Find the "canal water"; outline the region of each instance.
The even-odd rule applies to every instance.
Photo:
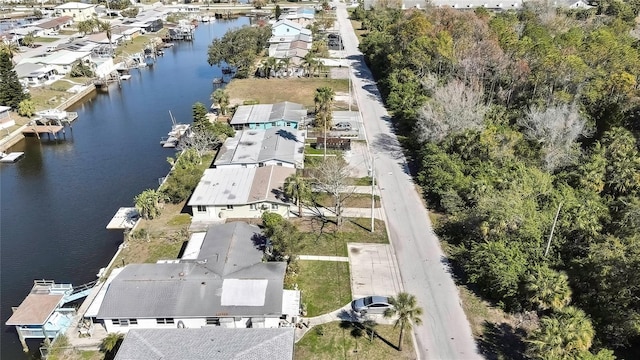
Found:
[[[40,141],[30,137],[13,147],[10,151],[25,151],[25,158],[14,164],[0,164],[0,291],[2,331],[0,342],[0,359],[30,359],[33,355],[23,353],[15,330],[4,325],[11,314],[11,306],[18,306],[30,289],[34,279],[47,279],[79,285],[94,280],[99,269],[106,266],[122,240],[122,231],[109,231],[104,228],[120,206],[132,206],[134,196],[149,188],[158,188],[158,178],[165,176],[170,167],[165,158],[174,155],[174,150],[162,148],[159,141],[171,128],[170,110],[178,122],[191,122],[191,106],[198,101],[210,106],[210,95],[213,91],[212,78],[222,76],[219,67],[210,67],[207,62],[207,48],[213,39],[221,36],[229,29],[249,24],[248,18],[199,25],[194,41],[178,43],[172,48],[168,48],[152,67],[131,71],[132,78],[122,82],[122,86],[112,85],[107,93],[97,93],[68,111],[78,111],[79,117],[67,131],[63,141]],[[28,343],[37,354],[38,341]]]

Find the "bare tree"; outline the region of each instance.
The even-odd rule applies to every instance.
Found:
[[[550,107],[544,110],[538,109],[534,109],[530,110],[527,116],[518,120],[518,125],[522,127],[524,133],[527,138],[540,144],[546,169],[551,171],[560,166],[573,162],[579,153],[579,146],[575,143],[579,137],[586,136],[590,136],[591,132],[587,127],[586,120],[582,118],[575,106],[570,106],[566,105]]]
[[[315,171],[314,177],[315,183],[315,187],[322,192],[327,193],[333,197],[334,201],[334,209],[337,219],[337,224],[339,227],[342,223],[342,217],[343,205],[346,199],[350,197],[354,192],[355,188],[350,185],[350,169],[347,163],[343,160],[336,157],[329,157]]]
[[[207,152],[217,149],[223,141],[220,136],[215,134],[214,132],[203,129],[195,129],[188,135],[190,136],[185,136],[181,142],[181,147],[185,149],[194,149],[199,156],[203,156]]]
[[[432,101],[422,108],[418,117],[417,125],[419,136],[422,141],[440,141],[450,134],[462,132],[466,130],[477,130],[482,129],[483,125],[484,117],[488,107],[484,104],[482,92],[478,89],[465,85],[462,81],[454,80],[444,86],[436,88],[433,95]]]

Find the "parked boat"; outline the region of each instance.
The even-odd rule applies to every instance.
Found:
[[[161,145],[166,148],[174,148],[178,146],[181,140],[190,135],[191,131],[190,132],[191,124],[185,124],[177,123],[171,112],[169,111],[170,116],[172,121],[172,128],[167,137],[162,138],[160,142]]]
[[[5,163],[12,163],[16,162],[21,159],[24,155],[24,152],[14,152],[8,153],[0,152],[0,162]]]
[[[207,15],[203,15],[205,16],[202,16],[201,21],[204,22],[209,22],[211,21],[211,17]]]
[[[36,111],[35,115],[40,117],[45,120],[56,121],[62,121],[67,119],[69,115],[66,111],[58,110],[60,109],[46,109],[48,110]]]

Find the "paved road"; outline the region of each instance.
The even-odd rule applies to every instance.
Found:
[[[374,159],[375,174],[383,197],[383,207],[388,219],[388,226],[399,265],[405,291],[415,295],[425,311],[423,318],[423,325],[414,329],[421,359],[480,359],[471,333],[470,326],[461,307],[458,292],[450,275],[446,260],[432,229],[428,215],[414,186],[413,180],[408,172],[403,152],[393,132],[390,118],[382,103],[377,87],[369,70],[364,63],[362,55],[357,48],[357,39],[347,16],[345,5],[339,3],[337,15],[347,57],[352,61],[353,81],[357,100],[364,119],[366,132]]]

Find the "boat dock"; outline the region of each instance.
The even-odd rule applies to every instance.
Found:
[[[71,324],[76,311],[74,307],[62,307],[66,304],[87,296],[95,285],[95,281],[75,288],[70,284],[59,284],[49,280],[35,280],[31,291],[19,306],[12,308],[13,312],[12,316],[7,320],[6,325],[15,327],[24,351],[29,352],[25,339],[54,339],[65,333]]]
[[[140,219],[138,210],[134,207],[121,207],[116,213],[106,227],[106,229],[113,230],[111,229],[119,230],[130,229],[134,228],[137,223]]]

